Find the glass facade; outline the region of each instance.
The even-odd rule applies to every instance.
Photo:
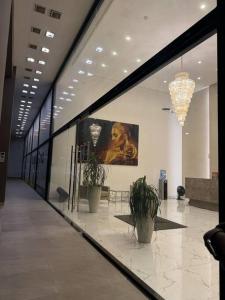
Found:
[[[48,200],[57,208],[137,276],[146,285],[150,287],[159,295],[166,299],[186,299],[186,294],[195,295],[197,285],[189,285],[188,281],[197,282],[198,293],[204,299],[217,299],[219,294],[218,267],[208,254],[202,242],[202,234],[217,223],[218,215],[218,144],[217,89],[217,34],[206,35],[199,41],[187,46],[171,59],[156,68],[157,62],[153,63],[154,72],[140,79],[129,89],[129,81],[143,70],[141,66],[152,58],[154,62],[155,55],[216,7],[216,1],[189,1],[142,1],[142,5],[135,0],[123,1],[115,0],[103,4],[78,46],[71,55],[52,92],[48,96],[33,126],[27,136],[24,163],[24,177],[44,198],[48,192]],[[133,230],[130,206],[130,197],[136,180],[145,177],[149,186],[155,186],[161,201],[161,208],[155,218],[155,225],[151,244],[138,244],[138,230]],[[184,95],[189,107],[183,127],[178,123],[178,109],[171,101],[171,83],[175,80],[180,72],[194,82],[193,94]],[[99,193],[99,201],[93,214],[91,206],[91,192],[87,177],[88,163],[93,154],[107,175]],[[127,79],[119,96],[113,98],[106,104],[94,107],[97,100],[116,89]],[[180,199],[178,194],[180,187],[186,189],[185,197]],[[79,121],[70,122],[79,115]],[[39,117],[40,129],[36,130]],[[92,104],[90,112],[85,111]],[[209,188],[212,192],[204,194]],[[35,134],[38,130],[37,140]]]

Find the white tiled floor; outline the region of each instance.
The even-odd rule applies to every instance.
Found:
[[[68,211],[66,202],[63,204],[53,200],[53,204],[61,210],[71,219],[83,229],[105,248],[138,276],[159,294],[166,299],[177,300],[194,300],[219,299],[219,278],[218,263],[213,259],[205,248],[202,237],[205,232],[215,226],[218,222],[218,213],[189,206],[187,201],[179,201],[171,199],[162,202],[161,209],[161,216],[189,227],[182,229],[167,230],[154,232],[152,243],[147,245],[138,243],[132,227],[125,223],[114,217],[117,214],[129,214],[129,208],[127,203],[112,203],[108,206],[107,202],[102,201],[100,205],[98,213],[94,214],[88,213],[88,204],[86,200],[81,201],[79,213]]]

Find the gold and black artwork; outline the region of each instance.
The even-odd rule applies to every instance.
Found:
[[[139,126],[137,125],[124,123],[120,122],[103,120],[99,119],[88,118],[80,122],[78,127],[77,134],[77,145],[90,145],[90,150],[96,154],[101,163],[105,164],[118,165],[129,165],[134,166],[138,165],[138,142]]]

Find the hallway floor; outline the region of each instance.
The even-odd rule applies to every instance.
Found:
[[[8,182],[6,199],[4,207],[0,209],[0,299],[5,300],[67,300],[74,299],[79,300],[96,299],[100,300],[115,299],[126,299],[133,300],[146,299],[144,295],[134,286],[112,265],[85,240],[59,215],[29,187],[21,181],[14,181],[12,180]]]

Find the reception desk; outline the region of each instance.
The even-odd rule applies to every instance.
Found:
[[[185,196],[190,199],[189,204],[190,205],[198,207],[215,211],[218,211],[218,178],[207,179],[197,178],[185,178]]]

